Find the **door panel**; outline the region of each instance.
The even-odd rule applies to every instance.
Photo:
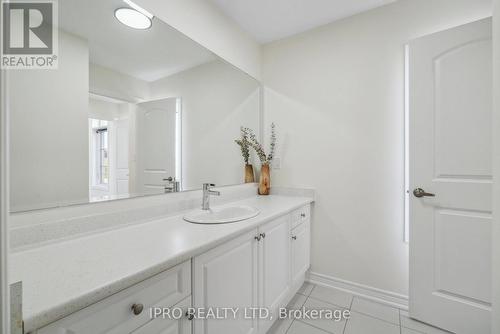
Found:
[[[116,169],[115,173],[116,177],[116,191],[117,195],[124,195],[129,194],[129,119],[123,119],[115,121],[116,141]]]
[[[292,281],[294,282],[298,280],[309,268],[310,264],[310,222],[306,221],[301,224],[293,230],[291,234],[292,240],[291,244],[292,250]]]
[[[288,215],[271,222],[261,228],[262,237],[260,251],[260,264],[259,268],[261,277],[259,286],[261,306],[268,309],[276,315],[279,307],[282,307],[290,289],[291,278],[290,277],[290,220]],[[259,323],[259,332],[264,333],[272,325],[272,321],[262,320]]]
[[[410,315],[417,319],[457,333],[490,333],[491,243],[491,195],[492,175],[491,171],[492,63],[491,20],[487,19],[414,40],[410,44],[410,161],[411,189],[422,188],[437,196],[417,198],[411,195],[410,206],[411,221],[410,232]]]
[[[476,178],[491,177],[491,134],[492,86],[491,82],[484,79],[491,77],[492,65],[492,45],[491,40],[472,40],[467,43],[447,51],[434,59],[435,109],[435,176],[444,178],[457,177]]]
[[[229,307],[242,309],[247,308],[257,307],[257,291],[258,287],[257,262],[257,242],[254,238],[258,234],[255,230],[199,256],[194,259],[194,277],[193,304],[195,308],[209,308],[218,307],[225,308]],[[194,334],[257,334],[257,319],[243,319],[244,314],[240,313],[236,320],[231,317],[222,320],[204,319],[195,319],[194,324]]]
[[[453,210],[436,210],[435,224],[436,228],[436,251],[435,263],[436,291],[482,302],[490,302],[491,296],[491,284],[478,284],[478,277],[486,277],[485,282],[489,282],[491,275],[491,244],[490,240],[491,230],[491,218],[487,215],[478,213],[460,212]],[[463,243],[463,239],[468,241]]]

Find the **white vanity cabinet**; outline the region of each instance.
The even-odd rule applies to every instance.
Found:
[[[258,307],[267,309],[274,314],[273,319],[245,319],[241,318],[224,320],[198,319],[193,322],[194,334],[265,334],[276,319],[278,309],[285,306],[301,285],[309,266],[309,204],[298,213],[287,214],[268,223],[244,235],[194,258],[193,263],[193,304],[195,308],[236,307],[240,308],[240,315],[244,316],[244,308],[253,308]]]
[[[207,252],[193,259],[193,307],[198,308],[248,308],[258,308],[258,249],[259,241],[258,230],[255,229]],[[237,317],[222,320],[218,319],[194,319],[194,333],[213,334],[258,334],[258,324],[256,319],[245,319],[245,314],[239,313]]]
[[[298,224],[291,232],[291,249],[292,257],[291,265],[292,285],[296,286],[297,284],[301,284],[304,275],[310,267],[310,220],[308,217],[307,219]]]
[[[290,215],[286,215],[262,226],[260,229],[259,256],[259,284],[258,288],[259,294],[260,307],[267,309],[276,316],[279,308],[285,306],[290,289],[290,260],[291,256],[290,247]],[[259,323],[259,333],[264,333],[271,327],[273,320],[269,319],[262,319]]]
[[[150,319],[150,307],[171,307],[187,299],[190,304],[181,306],[190,306],[191,284],[191,262],[187,261],[137,284],[100,301],[36,331],[37,334],[121,334],[130,333],[151,321],[156,323],[169,322],[162,318]],[[157,327],[152,326],[138,332],[143,334],[164,333],[160,331],[153,331]],[[165,331],[169,333],[187,334],[187,331]],[[176,326],[182,329],[188,327],[183,325]]]
[[[35,334],[194,334],[265,334],[277,318],[279,308],[285,306],[299,289],[303,282],[310,263],[310,206],[308,205],[259,226],[185,262],[130,287],[42,328],[30,333]],[[206,316],[209,310],[220,309],[216,316],[223,316],[220,310],[227,309],[227,316],[222,319],[202,318],[200,313],[195,313],[195,319],[187,318],[186,311],[191,307],[204,309]],[[157,307],[181,310],[182,317],[177,318],[151,317],[150,307]],[[258,310],[270,310],[272,318],[258,318]],[[235,318],[229,308],[238,310]]]

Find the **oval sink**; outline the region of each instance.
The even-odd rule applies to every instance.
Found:
[[[236,206],[226,206],[214,207],[208,210],[198,209],[190,212],[183,217],[186,221],[193,223],[204,224],[217,224],[230,223],[245,220],[256,216],[261,212],[253,207],[242,205],[238,205]]]

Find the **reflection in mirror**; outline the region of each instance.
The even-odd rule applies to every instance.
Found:
[[[240,125],[259,130],[260,89],[257,81],[224,61],[155,17],[149,29],[134,29],[119,22],[114,15],[116,9],[130,6],[122,0],[64,0],[59,3],[59,42],[58,68],[49,70],[17,70],[9,73],[11,198],[11,208],[13,212],[145,195],[197,189],[206,181],[222,185],[243,183],[243,169],[238,149],[233,140],[239,136]]]

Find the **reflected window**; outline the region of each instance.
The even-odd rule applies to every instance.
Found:
[[[104,120],[91,119],[91,127],[92,141],[91,146],[92,150],[91,154],[93,162],[92,171],[93,179],[92,186],[107,186],[109,183],[109,140],[108,121]]]

